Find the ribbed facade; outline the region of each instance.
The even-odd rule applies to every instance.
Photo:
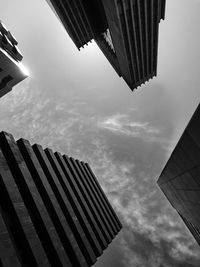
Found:
[[[150,79],[157,75],[158,36],[159,30],[159,21],[165,17],[165,0],[103,0],[99,1],[85,0],[87,1],[79,0],[70,1],[66,0],[46,0],[50,5],[63,24],[67,31],[78,48],[82,47],[90,41],[94,39],[117,73],[124,78],[129,87],[133,90]],[[106,36],[109,31],[110,41]]]
[[[6,267],[31,266],[58,266],[76,267],[89,266],[93,265],[104,250],[121,229],[121,224],[88,164],[57,152],[53,153],[51,149],[44,149],[39,145],[35,144],[31,146],[27,140],[21,139],[15,141],[11,134],[1,132],[0,137],[0,255],[0,266]]]
[[[22,55],[17,47],[18,43],[15,38],[11,33],[12,32],[8,31],[4,24],[0,21],[0,97],[1,97],[6,94],[13,89],[12,88],[12,87],[27,77],[27,75],[24,70],[24,68],[21,62],[22,58],[23,58]]]
[[[47,0],[47,1],[58,17],[67,31],[70,36],[78,49],[82,47],[90,41],[96,36],[101,33],[105,31],[107,27],[107,23],[103,8],[101,1],[97,1],[89,0],[85,1],[81,0]]]
[[[199,214],[200,206],[200,105],[199,105],[192,118],[185,130],[173,152],[160,176],[158,180],[158,184],[165,195],[171,204],[174,208],[179,214],[199,245],[200,245],[200,212]]]

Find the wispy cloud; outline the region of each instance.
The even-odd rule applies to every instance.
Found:
[[[101,129],[107,130],[113,133],[114,134],[123,135],[128,137],[132,137],[139,138],[147,142],[161,143],[163,148],[168,149],[169,145],[169,141],[162,135],[162,129],[158,127],[153,126],[150,122],[143,121],[132,118],[132,117],[128,111],[126,114],[122,114],[118,113],[108,117],[99,119],[97,123],[97,126]]]
[[[16,88],[14,88],[10,94],[1,99],[0,108],[0,129],[10,132],[17,138],[22,137],[28,139],[33,143],[35,142],[40,143],[44,146],[52,146],[56,149],[70,153],[76,146],[76,135],[81,134],[82,129],[89,120],[84,117],[78,108],[84,103],[79,103],[78,99],[70,98],[67,103],[63,101],[59,101],[38,88],[34,81],[27,80],[22,83]]]
[[[141,133],[158,135],[160,132],[160,130],[154,127],[150,126],[149,122],[132,121],[127,114],[117,114],[103,119],[98,122],[98,126],[102,128],[106,129],[122,134],[133,136],[140,136]]]
[[[154,126],[149,122],[136,119],[128,111],[99,119],[91,109],[88,114],[86,105],[78,99],[68,99],[68,102],[61,100],[57,101],[40,90],[31,83],[27,82],[17,88],[9,95],[1,99],[0,106],[0,128],[13,133],[16,138],[21,137],[29,139],[32,143],[36,142],[62,152],[89,162],[97,176],[99,181],[120,218],[124,227],[119,239],[118,245],[121,252],[119,261],[126,267],[150,267],[190,267],[199,266],[200,257],[197,247],[178,216],[169,205],[167,201],[155,185],[155,178],[158,174],[157,166],[162,163],[165,158],[165,152],[162,146],[166,139],[163,135],[162,129]],[[113,134],[112,139],[107,137]],[[131,138],[135,138],[134,143]]]
[[[167,201],[155,185],[155,180],[153,174],[146,171],[138,172],[136,162],[115,162],[109,152],[103,141],[94,141],[96,147],[95,152],[88,158],[112,204],[120,217],[124,227],[120,242],[121,249],[124,255],[124,266],[149,267],[147,266],[160,267],[169,267],[188,266],[192,267],[197,266],[200,258],[197,246],[176,213],[170,206]]]

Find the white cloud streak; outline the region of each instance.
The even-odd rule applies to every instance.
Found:
[[[152,137],[156,137],[157,136],[161,133],[160,129],[157,128],[150,125],[151,124],[147,122],[135,121],[131,120],[129,116],[126,114],[116,114],[109,117],[104,118],[98,121],[98,127],[120,134],[134,137],[138,137],[145,138],[146,142],[152,140]]]

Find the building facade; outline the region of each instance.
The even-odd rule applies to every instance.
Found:
[[[38,144],[31,145],[27,140],[21,139],[15,141],[12,135],[1,131],[0,136],[0,266],[6,267],[31,266],[50,266],[85,267],[93,265],[104,250],[120,230],[122,226],[114,211],[99,184],[93,172],[88,164],[78,160],[48,149],[44,149]]]
[[[17,46],[18,44],[17,40],[15,38],[0,20],[0,97],[4,96],[6,94],[13,89],[12,88],[12,87],[20,82],[28,76],[27,72],[25,68],[21,62],[23,57],[19,50]]]
[[[158,180],[158,184],[161,189],[173,207],[179,214],[199,245],[200,245],[200,212],[199,214],[200,206],[200,105],[199,105],[179,141],[167,163]]]
[[[120,77],[121,75],[132,91],[133,90],[150,79],[157,75],[158,36],[159,30],[159,21],[165,17],[165,0],[102,0],[98,1],[88,0],[76,0],[72,1],[66,0],[47,0],[50,6],[61,22],[78,49],[82,47],[93,39],[97,44],[113,67]]]

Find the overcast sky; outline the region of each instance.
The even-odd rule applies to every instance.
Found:
[[[199,33],[200,17],[200,0],[167,0],[166,13],[166,19],[160,23],[158,67],[158,76],[132,93],[123,80],[119,78],[99,49],[92,43],[79,51],[72,42],[54,14],[44,0],[0,0],[0,17],[7,27],[15,36],[19,43],[19,47],[24,57],[23,61],[30,73],[30,77],[15,87],[13,91],[0,100],[0,129],[11,133],[17,138],[23,137],[30,140],[32,144],[37,143],[88,162],[96,174],[102,186],[123,224],[123,229],[94,266],[99,267],[195,267],[199,266],[200,255],[198,247],[179,217],[173,209],[157,186],[156,181],[169,156],[197,106],[200,98],[200,81],[199,77],[200,63],[200,37]]]

